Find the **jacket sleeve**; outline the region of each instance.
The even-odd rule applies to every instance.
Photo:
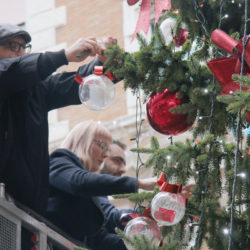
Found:
[[[122,231],[124,228],[124,227],[120,222],[120,218],[123,213],[132,213],[136,212],[132,209],[127,209],[119,210],[109,201],[108,197],[104,196],[100,197],[98,197],[99,201],[100,204],[105,217],[105,226],[107,230],[111,233],[115,233],[115,228],[117,227],[121,229]]]
[[[31,88],[39,81],[43,80],[55,71],[58,67],[68,63],[63,50],[57,52],[49,52],[37,54],[28,54],[20,57],[10,58],[0,60],[0,99],[8,97],[10,95],[26,89]]]
[[[70,194],[74,196],[99,196],[115,194],[136,192],[138,188],[138,182],[136,178],[128,177],[114,177],[109,175],[92,173],[87,171],[83,168],[79,167],[75,162],[66,155],[66,156],[57,157],[50,160],[50,172],[49,181],[51,186],[55,188]]]
[[[43,83],[44,89],[45,87],[46,97],[47,109],[49,111],[53,109],[64,107],[64,106],[80,104],[80,101],[78,92],[79,88],[79,84],[75,80],[77,73],[82,77],[90,75],[94,72],[94,66],[102,64],[97,58],[90,63],[86,65],[79,67],[78,72],[65,72],[49,76]]]

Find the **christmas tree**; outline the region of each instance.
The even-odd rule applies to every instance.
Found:
[[[250,11],[247,0],[173,0],[170,9],[163,14],[155,25],[152,38],[149,43],[142,34],[136,34],[140,44],[140,50],[134,53],[128,53],[117,46],[112,46],[106,52],[108,59],[106,63],[107,72],[113,72],[116,78],[123,78],[126,88],[131,88],[136,96],[142,90],[147,104],[147,113],[149,122],[154,129],[167,136],[173,136],[184,132],[189,128],[192,132],[193,138],[182,142],[175,142],[167,147],[162,148],[156,138],[151,138],[151,148],[134,148],[134,152],[149,154],[148,161],[139,163],[138,172],[140,167],[153,167],[155,175],[160,176],[163,172],[166,178],[158,183],[169,185],[167,189],[161,187],[162,193],[170,190],[177,197],[182,197],[185,203],[185,213],[178,223],[174,222],[181,208],[176,205],[172,210],[164,208],[164,204],[156,211],[151,207],[151,216],[160,224],[164,221],[168,223],[160,228],[164,239],[161,247],[153,244],[146,236],[129,239],[127,235],[121,234],[136,249],[184,249],[191,245],[193,249],[201,249],[204,241],[210,249],[249,249],[250,243],[250,214],[249,199],[250,189],[248,189],[250,168],[250,135],[249,131],[250,121],[250,55],[249,30]],[[126,196],[140,205],[144,201],[152,202],[159,190],[152,193],[143,193]],[[183,198],[180,185],[185,186],[189,185],[188,201]],[[170,29],[171,41],[167,44],[164,35],[164,27]],[[223,194],[226,204],[219,202]],[[143,0],[141,8],[149,1]],[[156,8],[157,0],[151,5]],[[137,1],[127,1],[131,5]],[[170,20],[173,25],[169,28]],[[161,197],[160,202],[166,199]],[[190,244],[191,239],[195,244]]]

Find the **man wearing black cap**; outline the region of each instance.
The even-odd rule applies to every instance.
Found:
[[[28,44],[31,40],[30,35],[24,30],[17,26],[6,24],[0,24],[0,182],[5,183],[7,192],[17,201],[29,207],[42,215],[46,210],[48,194],[48,125],[47,114],[50,110],[74,104],[80,104],[78,93],[78,85],[74,80],[77,73],[81,76],[85,76],[92,73],[95,65],[101,65],[105,58],[102,54],[105,45],[117,43],[116,39],[110,37],[103,40],[103,44],[97,43],[94,38],[82,39],[77,40],[69,49],[56,52],[50,52],[31,54],[25,54],[32,47]],[[80,62],[89,56],[94,56],[99,55],[90,64],[79,67],[78,72],[67,72],[51,75],[57,68],[70,62]],[[87,50],[89,52],[79,56],[80,53]]]
[[[31,40],[29,33],[24,30],[21,29],[17,26],[12,25],[8,24],[2,24],[0,28],[0,59],[9,58],[20,56],[21,56],[25,53],[30,52],[31,48],[31,44],[28,44]]]

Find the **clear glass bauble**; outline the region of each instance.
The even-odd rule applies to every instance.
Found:
[[[151,212],[153,217],[156,221],[162,225],[169,226],[175,225],[176,224],[180,221],[181,221],[184,216],[186,207],[184,198],[179,194],[177,194],[166,192],[160,192],[152,199],[151,204]]]
[[[144,216],[140,216],[129,221],[124,230],[126,236],[130,238],[133,238],[133,236],[141,237],[143,235],[151,242],[157,246],[159,246],[161,239],[161,233],[159,228],[157,224],[154,220]],[[134,248],[128,242],[124,241],[125,244],[128,249],[129,250],[133,250]]]
[[[115,97],[115,87],[113,83],[109,78],[104,75],[97,75],[93,74],[89,76],[84,78],[82,83],[79,87],[79,96],[80,100],[88,109],[92,110],[96,110],[98,111],[103,110],[110,106],[113,102]]]

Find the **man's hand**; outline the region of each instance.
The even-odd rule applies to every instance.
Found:
[[[157,183],[156,177],[155,179],[154,177],[152,178],[142,179],[138,180],[138,187],[145,190],[150,191],[152,191],[156,185]]]
[[[97,39],[97,42],[102,51],[106,50],[108,45],[116,45],[117,43],[117,39],[110,37],[103,37],[105,38]],[[105,62],[106,58],[103,54],[104,53],[102,53],[98,55],[98,59],[103,63]]]
[[[196,184],[190,184],[188,185],[184,187],[183,187],[182,191],[181,195],[182,194],[187,197],[190,197],[188,196],[192,195],[192,190],[195,185]]]
[[[94,56],[97,54],[101,55],[102,53],[102,47],[97,43],[95,38],[91,38],[83,39],[85,38],[81,38],[77,40],[70,48],[66,49],[65,54],[68,61],[69,62],[80,62],[87,58],[89,56]]]

